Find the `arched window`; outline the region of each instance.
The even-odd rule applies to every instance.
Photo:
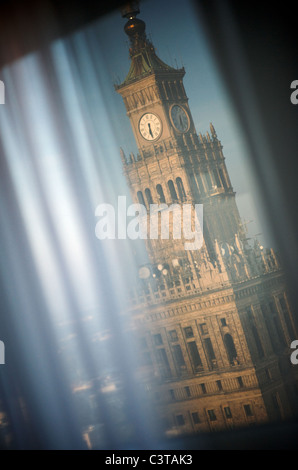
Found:
[[[229,362],[231,363],[235,363],[237,360],[237,354],[233,339],[231,335],[227,333],[224,337],[224,343],[228,356]]]
[[[258,354],[260,358],[264,357],[264,351],[259,335],[254,316],[251,308],[249,307],[248,306],[247,311],[248,318],[251,328],[252,334],[254,338]]]
[[[140,191],[138,191],[137,194],[137,196],[139,203],[145,206],[146,206],[145,203],[144,196],[143,198],[143,193]]]
[[[215,169],[214,168],[213,173],[216,183],[217,187],[220,188],[222,186],[218,172],[218,171],[219,170]]]
[[[176,177],[176,182],[178,190],[180,201],[181,199],[181,202],[185,201],[186,197],[186,193],[185,192],[183,183],[181,178],[179,176],[177,179]]]
[[[256,345],[259,357],[260,358],[264,357],[264,350],[260,339],[259,334],[255,325],[252,326],[252,331],[253,335]]]
[[[219,169],[219,174],[224,188],[227,189],[228,189],[228,187],[224,173],[222,169]]]
[[[164,348],[157,348],[155,352],[156,358],[157,363],[159,367],[161,376],[165,378],[171,377],[171,372],[167,354]]]
[[[150,189],[148,188],[145,189],[145,194],[147,201],[149,205],[152,204],[153,204],[153,202]]]
[[[212,182],[209,171],[206,171],[204,174],[208,189],[212,189]]]
[[[173,181],[171,180],[168,181],[168,186],[172,200],[173,201],[178,201],[177,193],[176,192]]]
[[[173,354],[176,366],[177,366],[179,372],[181,369],[185,369],[186,367],[185,361],[183,355],[181,348],[182,347],[178,344],[173,346]]]
[[[205,351],[208,359],[209,365],[212,369],[217,367],[216,357],[214,351],[212,343],[210,338],[208,337],[206,338],[205,338],[203,342],[204,342]]]
[[[194,341],[189,341],[187,344],[187,345],[195,370],[197,370],[201,368],[203,368],[202,362],[199,353],[196,342]]]
[[[165,198],[162,186],[159,184],[157,184],[156,188],[158,195],[160,204],[161,203],[165,203]]]
[[[202,177],[200,176],[202,175],[197,174],[196,176],[196,180],[199,188],[200,194],[201,195],[205,194],[205,189]]]

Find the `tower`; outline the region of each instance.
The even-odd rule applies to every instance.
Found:
[[[124,101],[138,147],[138,153],[127,158],[121,150],[124,171],[134,202],[144,205],[148,212],[151,204],[203,205],[204,220],[203,229],[204,242],[199,249],[185,250],[183,238],[151,239],[146,240],[150,264],[140,268],[138,282],[132,288],[129,308],[138,340],[144,378],[148,379],[146,386],[164,419],[164,425],[166,432],[184,433],[220,429],[287,418],[296,413],[297,379],[289,360],[289,345],[297,335],[297,330],[287,297],[285,283],[278,258],[272,249],[264,249],[257,241],[251,246],[246,239],[226,166],[221,143],[212,124],[206,135],[197,134],[183,83],[184,68],[176,69],[164,63],[157,55],[153,45],[146,36],[145,23],[137,18],[138,8],[130,5],[122,14],[128,19],[124,29],[130,40],[131,67],[123,83],[115,87]]]
[[[128,35],[131,43],[130,50],[131,64],[129,72],[123,83],[115,88],[123,98],[139,151],[137,157],[131,154],[128,166],[123,155],[124,168],[134,201],[147,205],[154,202],[161,203],[171,203],[180,202],[204,205],[204,238],[211,258],[216,258],[214,241],[231,243],[236,232],[242,240],[244,234],[235,200],[235,196],[226,167],[221,144],[217,137],[214,127],[210,123],[210,131],[205,136],[197,135],[183,84],[184,68],[175,69],[167,65],[156,55],[154,47],[146,36],[144,22],[136,18],[135,10],[127,14],[129,20],[125,26],[125,31]],[[155,258],[161,244],[148,248],[150,258]],[[177,245],[172,245],[172,249],[177,249]],[[162,253],[158,253],[159,260]]]

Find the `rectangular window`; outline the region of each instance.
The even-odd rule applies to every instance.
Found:
[[[205,347],[209,360],[212,361],[216,360],[215,354],[213,348],[210,338],[206,338],[204,341]]]
[[[190,397],[191,395],[190,387],[189,386],[185,386],[187,387],[184,387],[187,397]]]
[[[157,363],[160,364],[164,365],[169,366],[169,364],[167,356],[165,349],[161,348],[156,350],[156,355]]]
[[[228,419],[232,418],[232,414],[230,408],[231,407],[224,407],[224,412],[227,419]]]
[[[178,367],[181,368],[185,367],[185,363],[184,359],[180,345],[175,345],[174,347],[173,345],[173,349],[174,357],[175,361]]]
[[[264,357],[264,351],[259,335],[258,331],[255,325],[252,325],[251,328],[252,333],[254,338],[258,353],[259,357],[260,358]]]
[[[185,328],[184,329],[184,330],[186,338],[190,338],[194,336],[192,327],[190,326]]]
[[[276,310],[274,302],[270,301],[272,302],[269,302],[269,309],[271,314],[273,315],[275,312],[276,314]]]
[[[240,388],[243,388],[244,387],[244,383],[243,382],[242,377],[237,377],[237,381]]]
[[[194,412],[191,414],[192,418],[194,424],[199,424],[200,422],[200,420],[198,412]]]
[[[178,340],[177,330],[176,332],[176,330],[172,330],[170,331],[169,332],[170,340],[173,341],[173,342]]]
[[[277,394],[272,394],[272,399],[274,407],[279,410],[280,406],[279,408],[279,402],[277,396]]]
[[[251,307],[247,307],[246,310],[247,315],[248,319],[251,324],[255,324],[255,322],[253,314]]]
[[[177,415],[176,418],[177,425],[181,426],[185,424],[185,421],[183,415]]]
[[[217,169],[215,169],[214,168],[213,173],[216,183],[217,187],[220,188],[222,186],[221,183]]]
[[[275,302],[271,301],[270,303],[269,301],[269,306],[270,316],[273,320],[274,325],[275,329],[279,342],[281,346],[285,346],[286,345],[286,341],[284,336],[283,329],[278,316],[275,304]]]
[[[157,347],[158,346],[163,344],[162,336],[159,334],[155,334],[154,336],[153,334],[154,343]]]
[[[201,385],[202,393],[205,394],[207,393],[205,384],[203,382]]]
[[[199,196],[203,195],[205,192],[204,185],[202,179],[200,175],[196,175],[194,181],[195,187],[196,185],[196,191],[198,186],[199,189]]]
[[[205,323],[203,323],[199,325],[200,327],[201,333],[203,334],[207,334],[208,332],[207,324]]]
[[[218,387],[218,390],[221,391],[223,390],[222,384],[221,380],[217,380],[216,382]]]
[[[221,320],[221,325],[223,326],[227,326],[226,319],[225,318],[221,318],[220,322]]]
[[[205,172],[207,173],[204,173],[205,179],[206,180],[208,189],[212,189],[212,183],[211,178],[209,172]]]
[[[221,180],[225,189],[228,189],[228,186],[226,181],[225,176],[222,169],[219,169],[219,172]]]
[[[251,406],[248,404],[244,405],[244,407],[245,413],[247,417],[253,416],[253,414]]]
[[[191,358],[194,368],[197,369],[202,368],[202,363],[198,350],[197,345],[195,341],[190,341],[192,342],[188,342],[187,345]]]
[[[285,336],[284,335],[282,326],[280,322],[280,320],[277,314],[274,314],[273,316],[273,320],[276,331],[280,342],[280,344],[285,346],[286,344]]]
[[[170,367],[165,349],[161,348],[156,350],[156,360],[159,366],[160,372],[163,377],[170,377],[171,375]]]
[[[269,301],[269,306],[270,314],[273,319],[274,325],[278,339],[281,345],[284,346],[287,344],[285,339],[282,326],[276,310],[275,303],[271,301],[270,303]]]
[[[283,314],[291,340],[295,339],[295,335],[293,327],[289,313],[284,297],[280,297],[282,298],[279,298],[279,301]]]
[[[267,329],[267,330],[269,334],[272,345],[272,347],[274,351],[279,351],[281,345],[279,341],[278,340],[278,334],[275,329],[275,325],[273,324],[272,323],[272,316],[269,311],[269,310],[265,304],[261,304],[260,306]]]
[[[216,419],[216,415],[213,409],[209,410],[208,409],[208,414],[210,421],[216,421],[217,417]]]
[[[175,400],[175,394],[173,389],[170,389],[169,391],[171,399],[174,400]]]

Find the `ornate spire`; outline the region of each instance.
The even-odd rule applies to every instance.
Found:
[[[122,148],[121,146],[120,149],[120,153],[121,159],[124,165],[125,164],[127,163],[127,162],[125,154],[123,149]]]
[[[135,17],[140,13],[138,6],[140,2],[129,2],[126,6],[122,8],[122,16],[128,19],[127,23],[125,24],[124,29],[125,33],[129,36],[130,42],[130,56],[132,57],[143,49],[148,43],[145,32],[145,22]]]
[[[210,123],[210,128],[211,134],[213,138],[217,138],[217,135],[214,127],[212,123]]]
[[[130,19],[134,18],[140,11],[139,8],[139,0],[134,0],[136,1],[129,1],[124,5],[120,8],[122,16],[123,17]]]
[[[121,9],[122,16],[128,19],[128,20],[124,27],[125,33],[129,36],[130,42],[130,46],[129,51],[131,59],[131,64],[129,72],[123,83],[115,88],[120,88],[135,80],[152,73],[163,72],[165,71],[177,73],[177,70],[163,62],[156,54],[154,46],[148,39],[145,31],[146,27],[145,22],[135,17],[139,14],[138,2],[129,2],[126,6]],[[184,74],[184,68],[178,70]]]

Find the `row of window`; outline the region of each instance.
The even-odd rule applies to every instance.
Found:
[[[285,334],[284,328],[276,308],[275,302],[271,301],[267,305],[263,304],[260,305],[261,310],[269,336],[274,351],[278,351],[282,348],[288,345]],[[265,354],[264,349],[258,330],[256,320],[250,306],[246,310],[248,320],[250,328],[256,347],[259,358],[263,358]],[[278,299],[288,333],[291,339],[295,339],[295,333],[288,308],[284,297],[283,296]]]
[[[184,334],[186,339],[186,347],[193,367],[195,371],[203,370],[203,364],[197,344],[195,340],[193,328],[191,326],[183,327]],[[206,323],[199,324],[199,329],[202,336],[202,345],[209,369],[217,368],[217,361],[211,339],[208,335],[208,328]],[[153,335],[153,342],[156,347],[155,353],[157,361],[162,371],[162,375],[171,376],[170,366],[166,350],[160,347],[164,344],[164,341],[162,335],[158,333]],[[179,339],[178,336],[177,331],[173,329],[168,332],[170,344],[170,348],[173,354],[174,361],[178,371],[186,370],[186,362],[180,344],[177,344]],[[227,332],[222,339],[225,347],[230,364],[235,365],[239,363],[235,346],[232,336]],[[152,364],[152,359],[150,353],[147,351],[143,353],[143,364],[148,365]],[[143,350],[147,348],[147,343],[145,338],[142,338],[141,342],[141,346]],[[223,326],[227,326],[225,318],[220,320]]]
[[[191,397],[194,395],[193,394],[189,386],[184,386],[184,391],[187,397]],[[241,376],[237,376],[236,379],[239,388],[244,388],[244,384],[243,380]],[[202,394],[207,394],[207,390],[206,385],[205,383],[199,383]],[[221,380],[216,380],[216,383],[218,391],[223,391],[224,389]],[[170,396],[173,401],[177,399],[175,392],[175,390],[171,389],[169,391]]]
[[[172,373],[166,350],[160,347],[155,350],[155,358],[160,370],[161,375],[164,377],[171,377]],[[197,345],[195,341],[189,341],[187,344],[187,348],[194,370],[198,372],[204,369],[200,354]],[[178,372],[187,371],[187,367],[181,347],[178,343],[171,347],[176,368],[177,368]],[[217,362],[215,356],[213,347],[210,338],[205,338],[203,341],[204,348],[206,355],[209,368],[212,370],[217,368]],[[234,348],[234,344],[231,336],[228,333],[224,338],[224,343],[230,359],[233,360],[233,365],[239,364],[239,361],[235,355],[236,351]],[[148,350],[142,353],[142,361],[143,365],[153,365],[151,354]],[[231,348],[232,352],[228,349]]]
[[[175,179],[176,187],[173,180],[168,180],[167,185],[170,196],[172,202],[177,202],[179,201],[184,202],[186,199],[186,194],[182,180],[179,176]],[[214,189],[215,187],[227,189],[227,186],[222,169],[215,169],[213,172],[214,181],[217,183],[215,184],[212,182],[209,172],[203,173],[205,180],[207,183],[207,189],[210,190]],[[154,203],[150,189],[146,187],[145,192],[145,198],[142,191],[137,191],[137,197],[140,204],[147,206]],[[158,203],[166,203],[166,199],[163,187],[161,184],[156,184],[156,190],[158,199]],[[198,183],[200,191],[200,195],[205,193],[205,187],[202,181],[201,176],[197,175],[196,180],[193,176],[192,180],[196,187]]]
[[[193,423],[194,424],[200,424],[202,421],[201,417],[198,411],[190,412]],[[254,415],[252,408],[250,404],[247,404],[243,405],[244,412],[246,417],[253,417]],[[177,426],[182,426],[186,424],[185,418],[183,414],[175,415],[176,421]],[[213,409],[208,409],[207,412],[208,417],[209,421],[217,421],[217,415],[215,410]],[[223,409],[224,415],[226,419],[232,419],[233,417],[232,412],[229,406],[225,406],[227,407],[223,407]]]
[[[268,317],[268,312],[263,304],[261,307],[271,340],[274,347],[277,340],[281,346],[287,345],[286,340],[281,323],[275,308],[271,302],[269,306],[271,315]],[[183,328],[188,353],[195,371],[203,370],[203,363],[195,340],[190,340],[196,336],[191,325]],[[208,328],[206,323],[202,323],[198,325],[200,333],[202,336],[202,344],[209,368],[213,369],[217,367],[217,363],[211,339],[208,336]],[[174,329],[168,332],[170,347],[172,351],[175,364],[178,370],[186,369],[186,364],[183,352],[179,343],[177,345],[179,339],[177,331]],[[154,344],[158,349],[156,350],[157,360],[163,371],[163,375],[171,376],[170,366],[166,350],[160,347],[165,343],[161,334],[156,334],[152,336]],[[251,332],[259,358],[263,358],[265,353],[256,322],[251,307],[247,307],[247,316]],[[230,364],[233,365],[239,364],[237,352],[232,336],[227,332],[223,337],[223,341]],[[290,335],[294,334],[294,331],[284,298],[279,299],[283,313]],[[144,360],[143,363],[149,365],[152,361],[150,353],[146,352],[143,356]],[[145,338],[142,338],[142,349],[148,348]],[[221,322],[221,326],[227,326],[226,319],[222,317]],[[272,335],[272,328],[274,328],[274,335]]]
[[[284,297],[280,297],[279,300],[280,305],[283,315],[288,331],[289,335],[291,340],[293,340],[297,337],[296,336],[293,326],[290,316],[289,310]]]
[[[188,339],[194,337],[194,332],[192,326],[188,326],[183,328],[184,333],[186,338]],[[154,345],[159,346],[163,344],[163,340],[161,334],[154,334],[153,337]],[[203,335],[207,335],[209,333],[207,324],[205,322],[198,325],[200,333]],[[178,336],[177,331],[174,329],[168,332],[171,343],[172,342],[178,341]],[[226,318],[221,318],[220,321],[222,327],[228,326],[227,325]],[[147,347],[146,339],[142,337],[142,347]]]
[[[176,188],[172,180],[168,180],[167,184],[169,192],[172,202],[179,202],[177,201],[184,202],[186,199],[186,194],[182,180],[179,176],[176,181]],[[146,187],[145,192],[145,198],[141,190],[137,192],[137,196],[139,203],[145,206],[149,207],[149,205],[154,203],[150,189]],[[163,188],[161,184],[156,184],[156,190],[158,198],[158,203],[166,203],[166,200]]]
[[[184,87],[181,81],[177,82],[177,81],[172,82],[168,81],[163,81],[162,83],[164,90],[166,99],[175,100],[180,99],[185,97],[185,94]]]
[[[216,168],[213,170],[207,171],[203,173],[195,175],[191,175],[192,184],[196,191],[199,190],[199,194],[201,195],[206,193],[206,191],[213,190],[215,187],[220,188],[228,189],[228,185],[223,170],[220,168]]]

